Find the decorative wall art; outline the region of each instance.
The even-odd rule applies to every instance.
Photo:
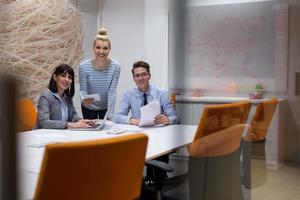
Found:
[[[28,97],[36,99],[39,95],[47,86],[53,70],[56,66],[62,63],[66,63],[73,67],[77,74],[78,69],[78,65],[83,56],[82,48],[81,23],[80,15],[76,8],[70,4],[69,0],[29,0],[25,1],[19,0],[12,1],[6,0],[0,0],[0,60],[1,64],[0,73],[4,73],[13,74],[17,80],[19,88],[18,95],[21,97]]]

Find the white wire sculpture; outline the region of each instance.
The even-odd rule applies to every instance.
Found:
[[[82,47],[81,24],[80,14],[69,2],[69,0],[14,0],[0,0],[0,59],[1,65],[0,72],[14,75],[19,83],[18,94],[21,97],[29,97],[35,100],[39,95],[47,86],[53,70],[57,66],[63,63],[68,64],[74,68],[76,75],[78,71],[78,65],[83,56]]]

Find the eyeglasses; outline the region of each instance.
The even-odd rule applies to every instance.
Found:
[[[141,78],[139,77],[143,78],[149,75],[148,73],[144,72],[145,73],[138,74],[134,74],[133,77],[136,78]]]

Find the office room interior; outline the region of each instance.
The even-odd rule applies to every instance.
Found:
[[[118,61],[122,67],[118,85],[115,110],[117,110],[123,94],[136,86],[131,73],[132,64],[140,59],[149,63],[151,68],[151,84],[168,90],[170,94],[176,94],[176,109],[184,125],[198,125],[203,110],[206,105],[226,103],[242,100],[249,100],[249,96],[255,95],[257,85],[262,85],[263,99],[277,98],[278,103],[270,124],[263,149],[265,153],[264,161],[255,157],[251,165],[255,184],[252,189],[243,188],[243,199],[265,200],[276,199],[294,200],[300,198],[300,69],[300,0],[122,0],[69,0],[69,6],[80,17],[69,21],[80,24],[74,25],[76,32],[69,31],[65,37],[74,37],[82,44],[79,51],[72,51],[73,61],[63,58],[74,65],[76,75],[74,105],[81,118],[81,102],[79,94],[78,66],[80,62],[94,57],[92,46],[97,31],[102,27],[106,27],[111,43],[110,56]],[[52,54],[58,56],[52,48],[46,56],[37,49],[26,53],[26,43],[30,41],[30,35],[22,35],[30,32],[19,29],[18,36],[10,40],[7,39],[7,30],[1,29],[0,34],[1,52],[0,57],[1,66],[0,73],[14,74],[23,81],[18,97],[31,98],[36,105],[39,96],[46,87],[54,65],[51,70],[46,62],[55,62],[55,58],[47,59]],[[17,28],[22,21],[19,17],[30,10],[34,0],[0,0],[1,10],[9,8],[8,4],[14,4],[14,10],[6,11],[4,15],[0,14],[3,26]],[[180,171],[182,162],[186,162],[187,148],[182,148],[170,157],[170,162],[179,162]],[[31,53],[42,54],[46,60],[41,59],[41,66],[30,59]],[[260,99],[251,99],[252,106],[247,123],[251,120]],[[18,53],[25,53],[30,58],[20,59]],[[41,24],[37,27],[30,25],[34,32],[37,28],[48,29]],[[224,19],[229,20],[227,25],[220,23]],[[2,104],[7,103],[0,94]],[[185,198],[185,195],[177,194],[179,198]],[[0,194],[5,188],[2,183]],[[22,44],[22,38],[29,40]],[[51,3],[57,0],[44,0]],[[16,44],[6,43],[13,40]],[[15,15],[16,9],[21,15]],[[260,18],[263,11],[267,13]],[[25,51],[15,50],[19,47]],[[43,46],[43,42],[36,43]],[[15,44],[16,48],[9,48]],[[5,91],[1,85],[1,92]],[[174,195],[171,190],[170,196]]]

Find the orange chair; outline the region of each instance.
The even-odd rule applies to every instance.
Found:
[[[175,106],[173,107],[176,107],[176,93],[173,92],[170,96],[171,103]]]
[[[240,147],[242,135],[245,128],[245,124],[238,124],[203,137],[194,141],[191,149],[190,150],[188,174],[190,197],[191,200],[198,199],[206,200],[217,199],[229,199],[242,200],[242,187],[240,175]]]
[[[242,151],[243,163],[243,183],[246,188],[251,189],[263,184],[267,178],[266,162],[264,160],[266,159],[265,144],[266,139],[269,128],[271,122],[277,106],[278,102],[276,98],[270,98],[272,99],[265,100],[259,103],[256,108],[254,115],[251,121],[249,130],[252,130],[246,134],[243,139],[244,139]],[[259,162],[261,166],[259,170],[253,170],[253,165],[252,158],[258,159],[254,162]]]
[[[242,135],[247,125],[245,124],[238,124],[214,133],[212,133],[199,139],[193,141],[189,154],[187,174],[180,175],[166,180],[164,183],[163,196],[167,199],[172,199],[209,200],[228,199],[241,200],[243,199],[241,178],[240,173],[240,147]]]
[[[243,132],[246,126],[245,124],[238,124],[222,130],[211,134],[201,138],[193,141],[193,145],[190,149],[189,154],[189,156],[194,157],[213,157],[226,155],[231,153],[240,147],[240,144],[242,137]]]
[[[237,124],[242,124],[246,123],[251,106],[251,103],[248,101],[241,101],[239,102],[230,103],[226,104],[208,105],[204,107],[201,118],[199,122],[198,127],[196,133],[194,137],[194,141],[199,139],[212,133],[214,133],[230,127]]]
[[[27,98],[17,99],[17,117],[16,128],[17,132],[21,132],[31,130],[35,127],[36,122],[37,118],[37,112],[35,107],[31,99]]]
[[[198,149],[197,142],[203,138],[210,135],[215,133],[226,129],[238,124],[244,124],[248,117],[250,111],[251,105],[250,101],[241,101],[239,102],[225,104],[209,105],[204,107],[201,118],[199,122],[197,130],[192,143],[189,149],[190,156],[194,154],[193,153],[194,149]],[[162,192],[160,190],[166,191],[160,185],[155,187],[160,189],[156,192],[159,194]],[[158,183],[163,182],[162,180],[159,180]]]
[[[251,122],[251,125],[253,129],[253,131],[251,135],[252,137],[252,142],[264,140],[266,137],[269,127],[270,124],[275,111],[278,103],[277,99],[273,98],[270,98],[272,99],[262,101],[257,105],[256,110]]]
[[[130,135],[120,136],[108,139],[95,140],[91,141],[75,142],[46,145],[44,157],[34,197],[35,200],[45,200],[64,199],[81,200],[85,199],[90,200],[108,199],[113,200],[130,200],[139,197],[140,193],[145,156],[148,138],[145,134],[132,134]]]

